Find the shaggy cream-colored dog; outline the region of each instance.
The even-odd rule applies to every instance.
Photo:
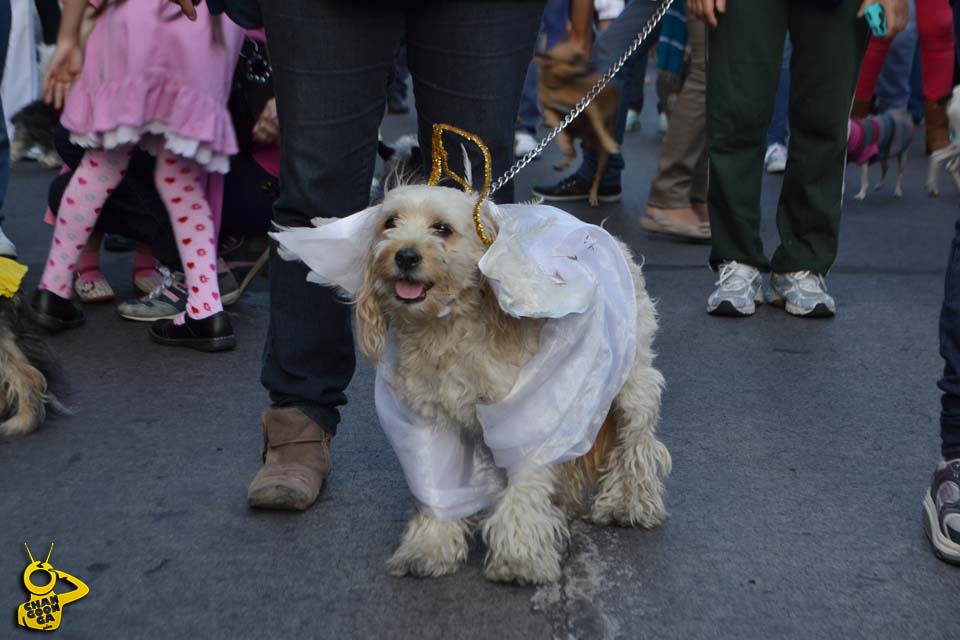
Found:
[[[503,313],[477,265],[487,248],[477,237],[472,216],[476,196],[449,188],[405,185],[387,193],[356,302],[356,334],[362,354],[375,362],[391,336],[395,352],[394,387],[410,407],[441,429],[482,433],[475,406],[502,400],[514,385],[521,367],[537,352],[542,320],[514,318]],[[665,519],[663,480],[672,468],[668,449],[655,437],[664,378],[653,366],[651,344],[657,325],[654,306],[646,292],[643,277],[625,245],[621,245],[635,284],[637,315],[637,352],[630,376],[618,394],[591,451],[583,457],[528,474],[505,488],[483,518],[443,521],[419,512],[408,522],[401,544],[387,564],[394,575],[438,576],[455,572],[466,561],[469,536],[478,523],[488,550],[484,575],[491,580],[542,583],[559,580],[570,518],[584,517],[599,525],[654,527]],[[486,213],[482,218],[488,234],[497,232],[495,223]]]

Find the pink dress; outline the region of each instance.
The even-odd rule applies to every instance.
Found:
[[[177,154],[194,160],[208,171],[226,173],[229,169],[229,156],[238,152],[237,142],[227,105],[233,74],[243,39],[243,30],[223,15],[220,21],[221,37],[215,38],[207,3],[199,4],[197,22],[191,22],[181,15],[180,7],[166,0],[126,0],[113,3],[97,20],[87,42],[82,74],[67,98],[61,120],[74,143],[84,147],[109,149],[135,142],[154,154],[164,147]]]

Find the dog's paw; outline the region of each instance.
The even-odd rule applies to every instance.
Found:
[[[853,196],[853,199],[857,201],[861,201],[865,200],[866,194],[865,192],[859,192]]]
[[[461,560],[454,557],[446,557],[442,554],[410,549],[402,545],[386,563],[390,574],[399,577],[407,576],[422,577],[438,577],[455,573],[463,566],[466,555],[465,551]]]
[[[465,563],[468,549],[466,537],[466,525],[461,521],[440,521],[418,513],[409,522],[401,544],[387,563],[389,572],[396,576],[435,577],[454,573]]]
[[[651,488],[635,487],[631,491],[623,492],[616,489],[618,485],[612,484],[602,489],[591,504],[587,517],[590,522],[599,526],[613,526],[651,528],[658,526],[666,520],[667,514],[663,499],[662,483],[656,482]]]
[[[483,574],[486,579],[495,582],[526,584],[546,584],[558,581],[561,577],[561,555],[557,549],[549,544],[535,549],[529,547],[515,549],[510,552],[501,551],[490,553]]]

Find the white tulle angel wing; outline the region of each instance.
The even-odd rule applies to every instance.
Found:
[[[311,271],[307,279],[318,284],[338,287],[350,298],[354,297],[361,286],[364,268],[364,262],[370,246],[380,209],[379,204],[343,218],[324,219],[320,218],[313,219],[314,227],[286,228],[269,234],[279,243],[279,255],[286,260],[302,260]]]

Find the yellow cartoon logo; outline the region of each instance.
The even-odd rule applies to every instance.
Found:
[[[23,573],[23,583],[30,595],[29,600],[17,608],[17,621],[19,625],[33,630],[50,631],[58,629],[61,623],[63,607],[88,595],[89,587],[81,580],[63,571],[55,570],[49,562],[53,547],[53,542],[46,558],[43,562],[34,560],[29,548],[24,542],[30,561]],[[59,579],[68,583],[75,589],[64,593],[57,593],[53,590]],[[38,585],[34,577],[40,574],[47,574],[47,580]]]

